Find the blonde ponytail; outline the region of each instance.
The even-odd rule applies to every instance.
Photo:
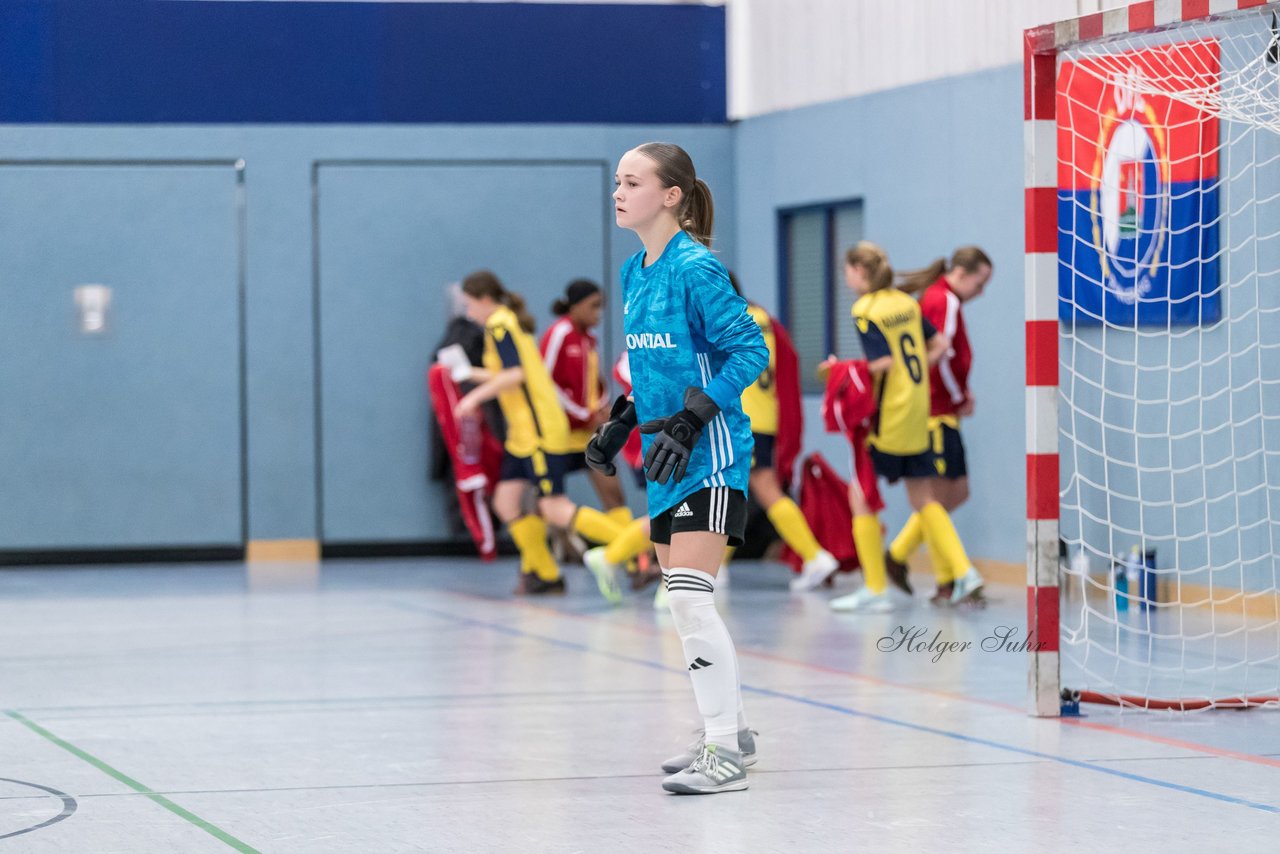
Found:
[[[868,292],[875,292],[890,287],[893,283],[894,274],[886,253],[881,247],[869,241],[860,241],[857,245],[849,249],[846,254],[846,261],[848,265],[860,267],[864,270],[868,281]]]

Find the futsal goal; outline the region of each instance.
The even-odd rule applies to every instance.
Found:
[[[1055,716],[1081,699],[1129,708],[1190,710],[1280,705],[1280,616],[1277,603],[1280,535],[1280,28],[1277,4],[1250,0],[1156,0],[1029,30],[1025,33],[1026,353],[1028,564],[1029,698],[1032,714]]]

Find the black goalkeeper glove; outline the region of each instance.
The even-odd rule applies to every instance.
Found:
[[[719,407],[701,390],[695,387],[688,387],[684,396],[685,408],[671,416],[647,422],[638,427],[643,434],[657,434],[646,455],[644,464],[647,479],[665,485],[670,479],[677,483],[683,478],[693,451],[707,423],[719,413]]]
[[[612,461],[625,445],[632,429],[637,425],[637,419],[634,404],[624,395],[617,398],[612,407],[609,419],[599,426],[588,443],[585,452],[585,458],[589,467],[610,476],[616,474],[616,469]]]

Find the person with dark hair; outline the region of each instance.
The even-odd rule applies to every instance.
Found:
[[[642,434],[651,534],[664,575],[671,615],[681,640],[704,730],[688,753],[664,762],[664,789],[675,793],[704,794],[746,789],[746,764],[754,762],[755,746],[743,712],[735,649],[714,601],[716,576],[727,544],[741,545],[746,519],[746,493],[753,445],[750,424],[740,405],[742,393],[768,366],[768,350],[744,300],[734,292],[724,267],[710,250],[715,209],[709,187],[698,177],[688,153],[673,143],[647,143],[625,153],[618,164],[613,197],[617,225],[635,231],[644,246],[622,266],[623,320],[633,387],[632,399],[620,397],[586,449],[588,464],[613,474],[615,457],[637,423]]]
[[[564,493],[563,482],[569,425],[535,343],[529,333],[534,325],[520,296],[507,290],[491,271],[477,271],[467,276],[461,283],[469,317],[485,329],[484,368],[474,370],[471,378],[481,383],[461,399],[456,408],[459,418],[469,415],[487,400],[497,398],[507,426],[500,477],[493,496],[494,510],[509,530],[522,556],[518,593],[539,594],[564,592],[564,583],[559,566],[547,547],[545,522],[578,533],[591,540],[608,543],[621,534],[621,527],[598,510],[574,504]],[[597,585],[607,600],[616,604],[622,597],[613,575],[596,574]],[[537,513],[525,513],[522,499],[529,484],[537,488]]]
[[[607,515],[624,530],[610,543],[591,553],[590,563],[583,554],[584,563],[598,576],[618,575],[625,566],[632,575],[633,588],[646,580],[636,575],[635,557],[650,547],[646,526],[636,524],[626,503],[622,485],[618,477],[588,467],[584,452],[594,430],[607,419],[605,387],[601,374],[597,341],[590,331],[599,324],[604,302],[601,286],[591,280],[577,279],[569,283],[564,294],[553,303],[552,310],[558,317],[543,336],[540,349],[548,371],[557,389],[560,403],[569,420],[568,452],[565,457],[566,474],[581,470],[588,471],[593,486]]]
[[[908,293],[923,291],[920,301],[922,315],[949,338],[952,347],[929,367],[930,408],[929,429],[938,479],[934,495],[950,515],[966,501],[969,494],[967,460],[960,429],[960,420],[973,414],[974,398],[967,384],[973,357],[961,306],[982,294],[992,275],[993,265],[987,253],[975,245],[956,248],[949,262],[942,257],[922,270],[908,276],[900,288]],[[919,513],[911,516],[884,556],[889,579],[902,590],[911,593],[906,563],[925,538]],[[952,605],[956,570],[968,570],[968,565],[953,568],[935,548],[929,548],[937,588],[930,601],[937,606]],[[981,605],[982,587],[973,585],[964,599]]]
[[[560,403],[570,421],[568,471],[586,469],[605,510],[624,524],[632,520],[628,509],[624,519],[618,508],[625,508],[625,499],[618,479],[588,468],[583,454],[592,433],[607,417],[605,384],[602,378],[597,340],[591,331],[599,324],[604,302],[599,284],[586,279],[576,279],[567,286],[564,295],[555,300],[551,309],[558,318],[547,330],[540,341],[540,351],[557,390]]]

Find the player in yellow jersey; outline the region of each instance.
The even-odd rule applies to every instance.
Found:
[[[569,450],[569,426],[554,385],[541,358],[537,344],[531,336],[533,324],[521,297],[506,290],[496,275],[489,271],[477,271],[467,276],[461,285],[469,317],[485,328],[484,368],[473,370],[471,379],[481,383],[458,402],[457,412],[461,417],[474,412],[481,403],[497,397],[507,428],[500,477],[493,496],[494,510],[510,531],[523,560],[517,593],[540,594],[564,592],[560,568],[547,547],[545,522],[575,531],[588,539],[608,544],[622,532],[622,526],[594,508],[575,505],[563,492],[564,456]],[[603,572],[593,571],[602,594],[613,604],[622,601],[617,577],[610,566]],[[537,513],[525,513],[523,497],[530,483],[537,493]]]
[[[918,513],[926,540],[953,566],[969,565],[949,515],[934,495],[936,474],[929,432],[929,365],[945,355],[951,343],[923,317],[917,301],[893,287],[894,274],[884,250],[865,240],[846,253],[845,280],[859,297],[851,310],[875,386],[878,407],[867,444],[877,474],[891,484],[903,479],[911,507]],[[831,601],[831,608],[842,611],[888,611],[895,607],[888,588],[880,521],[863,500],[855,478],[850,488],[855,544],[864,570],[865,586],[854,593]],[[965,598],[983,583],[971,565],[968,572],[956,579],[954,596]]]
[[[967,461],[960,428],[961,420],[973,414],[974,398],[968,386],[973,354],[961,306],[982,295],[992,275],[993,265],[989,256],[977,245],[957,248],[950,260],[940,258],[928,267],[900,275],[898,287],[906,293],[924,292],[919,301],[923,315],[948,337],[951,347],[930,369],[931,418],[930,432],[935,458],[935,496],[950,515],[966,501],[969,493]],[[893,541],[885,555],[886,568],[890,582],[906,592],[911,592],[906,562],[924,538],[918,517],[913,515]],[[930,557],[938,588],[930,600],[934,605],[954,605],[954,572],[939,555],[931,552]],[[984,601],[980,587],[971,594],[967,603],[980,607]]]
[[[780,429],[779,389],[783,381],[790,382],[797,400],[799,379],[794,364],[783,366],[779,364],[779,348],[773,320],[763,307],[749,301],[747,311],[760,328],[769,352],[769,367],[742,393],[742,408],[750,421],[754,447],[748,483],[751,495],[765,511],[767,518],[784,541],[804,562],[801,574],[792,579],[791,587],[793,591],[811,590],[839,569],[839,562],[819,544],[799,507],[784,491],[776,467],[777,461],[775,457]],[[729,272],[730,282],[741,297],[741,288],[733,273]],[[798,406],[792,427],[797,431],[800,426]],[[779,369],[791,371],[791,376],[780,376]],[[721,587],[727,576],[721,572]],[[726,554],[726,564],[732,552],[731,548]]]

